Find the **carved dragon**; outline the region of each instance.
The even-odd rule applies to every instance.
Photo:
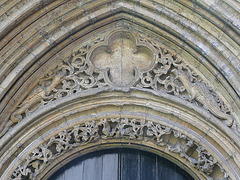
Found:
[[[193,83],[192,81],[191,83],[191,77],[187,73],[180,69],[181,70],[176,70],[175,68],[172,72],[176,75],[176,78],[180,80],[183,84],[190,97],[191,102],[192,101],[195,100],[203,105],[203,107],[211,112],[212,114],[220,119],[228,121],[227,122],[227,126],[232,126],[233,122],[233,120],[230,115],[227,114],[221,111],[213,95],[207,86],[203,83],[198,81]]]
[[[40,86],[32,91],[30,94],[18,107],[20,107],[19,109],[13,112],[10,118],[13,123],[19,122],[22,118],[22,114],[35,105],[45,99],[49,99],[53,98],[53,95],[50,95],[54,88],[61,83],[62,78],[65,76],[66,72],[62,71],[58,71],[58,72],[53,75],[55,75],[52,80],[51,84],[47,86]]]
[[[166,49],[159,46],[154,42],[143,37],[140,42],[149,43],[153,43],[152,45],[158,53],[158,61],[156,61],[154,67],[149,71],[139,73],[140,82],[139,84],[136,77],[136,83],[132,86],[137,86],[144,88],[151,89],[155,91],[163,91],[180,97],[186,90],[189,95],[190,101],[194,100],[200,104],[201,104],[215,116],[219,118],[227,121],[227,125],[231,126],[233,122],[231,116],[222,111],[222,104],[216,101],[216,98],[205,84],[200,81],[195,82],[191,81],[191,77],[183,71],[191,71],[183,61]],[[46,104],[59,98],[66,94],[68,95],[79,92],[83,89],[85,90],[109,85],[110,80],[107,73],[95,68],[93,62],[88,59],[90,50],[93,46],[91,43],[82,47],[77,51],[72,54],[69,60],[65,59],[61,70],[54,74],[50,85],[41,86],[32,91],[32,93],[22,102],[18,108],[10,117],[11,121],[9,120],[10,126],[14,123],[18,122],[23,118],[29,114],[25,113],[29,110],[33,111],[38,108],[37,104],[48,98],[49,101],[44,101],[44,104]],[[105,39],[101,38],[94,41],[94,46]],[[58,93],[54,96],[49,94],[56,88]],[[177,79],[182,82],[183,86],[179,86],[179,84],[174,82]],[[176,78],[172,78],[171,73],[175,74]],[[62,83],[62,87],[57,87],[61,81]],[[182,97],[186,100],[185,93]],[[65,76],[64,81],[60,80]],[[70,73],[66,75],[65,71]],[[9,125],[7,125],[6,130],[8,129]],[[105,64],[109,66],[109,63]],[[110,85],[114,86],[114,83]],[[219,109],[219,103],[221,107]]]

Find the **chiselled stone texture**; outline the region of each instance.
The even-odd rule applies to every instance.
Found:
[[[121,117],[125,107],[130,121],[119,139],[138,142],[147,152],[156,147],[177,164],[177,160],[197,178],[228,178],[240,180],[240,42],[240,3],[236,0],[100,0],[0,0],[0,6],[0,179],[35,176],[38,172],[40,177],[44,177],[49,169],[42,171],[45,167],[56,169],[58,163],[49,164],[70,156],[72,151],[82,152],[78,145],[93,146],[97,144],[100,149],[104,147],[97,140],[105,141],[109,148],[115,146],[107,140],[117,140],[116,134],[111,136],[112,119],[104,113],[113,111]],[[80,140],[74,139],[73,129],[67,127],[70,121],[79,122],[79,129],[88,127],[81,121],[81,117],[97,115],[106,115],[105,131],[100,117],[88,118],[94,121],[93,126],[99,128],[100,134],[94,132],[94,136],[84,135],[78,129]],[[153,125],[163,130],[165,134],[136,134],[131,128],[138,126],[142,118],[156,115]],[[180,143],[164,144],[164,137],[175,138]],[[133,114],[138,112],[148,114],[137,118],[137,124],[133,124]],[[60,128],[61,133],[57,135],[55,126]],[[167,133],[166,124],[172,127]],[[181,132],[178,138],[176,132]],[[128,134],[128,126],[131,130]]]
[[[139,119],[119,118],[113,118],[109,119],[101,119],[98,121],[93,121],[78,125],[72,128],[59,133],[58,135],[54,136],[45,144],[43,144],[33,151],[13,173],[11,179],[13,180],[25,178],[30,179],[36,179],[36,176],[43,171],[46,166],[51,163],[52,160],[57,158],[62,154],[78,146],[83,146],[89,143],[99,141],[102,139],[120,139],[122,138],[131,140],[144,141],[151,141],[159,146],[164,147],[169,151],[179,154],[182,158],[186,158],[189,164],[202,173],[206,174],[211,180],[211,176],[214,170],[218,169],[222,171],[222,178],[228,179],[228,176],[224,169],[215,161],[211,154],[206,151],[204,147],[197,144],[189,137],[171,128],[163,126],[152,122]]]
[[[164,48],[152,39],[135,32],[138,36],[133,36],[130,32],[124,31],[118,31],[105,37],[99,37],[91,43],[79,48],[79,50],[73,53],[70,57],[63,61],[61,65],[53,70],[50,75],[46,75],[46,78],[42,79],[44,84],[38,87],[20,104],[18,109],[11,115],[11,122],[17,122],[34,110],[50,102],[69,95],[93,88],[100,88],[105,86],[116,87],[135,87],[143,89],[150,89],[157,92],[162,91],[181,98],[186,101],[190,101],[206,109],[219,119],[224,120],[228,126],[232,126],[233,119],[229,114],[230,112],[224,103],[208,84],[200,78],[198,74],[186,64],[186,62],[175,54],[170,53],[168,49]]]
[[[133,72],[139,69],[147,69],[154,61],[154,57],[152,51],[147,47],[147,43],[142,43],[141,46],[138,42],[136,45],[136,39],[128,32],[119,32],[112,35],[108,40],[107,45],[103,45],[96,48],[94,50],[90,56],[90,59],[96,68],[103,69],[109,68],[109,77],[110,81],[119,86],[125,85],[130,83],[135,80],[137,76],[137,72]]]
[[[94,66],[100,69],[104,69],[109,68],[109,77],[110,81],[117,85],[121,86],[129,84],[137,78],[137,73],[138,69],[148,69],[154,61],[154,56],[152,51],[147,47],[147,43],[141,43],[141,45],[136,41],[135,37],[128,32],[119,32],[112,35],[108,40],[107,45],[100,45],[91,53],[90,58]]]
[[[0,118],[4,119],[1,125],[1,129],[5,126],[12,109],[13,105],[8,103],[13,96],[12,86],[16,85],[15,90],[19,88],[20,84],[25,82],[27,78],[43,64],[48,60],[41,58],[44,54],[50,51],[52,47],[57,47],[65,38],[72,42],[79,37],[74,34],[82,29],[86,24],[90,25],[96,23],[100,19],[104,19],[119,13],[121,16],[103,21],[101,27],[116,20],[125,19],[149,28],[154,32],[160,34],[178,47],[183,50],[183,54],[189,52],[194,57],[193,64],[212,81],[214,85],[226,98],[236,114],[239,118],[239,94],[240,90],[239,77],[240,68],[239,63],[239,49],[238,22],[237,13],[240,6],[233,0],[229,1],[219,1],[213,2],[200,0],[195,2],[191,1],[171,1],[171,3],[167,3],[160,1],[153,1],[149,0],[140,2],[136,1],[79,1],[37,1],[25,0],[21,1],[16,0],[12,5],[12,1],[3,1],[1,9],[2,12],[0,16],[2,23],[0,36],[4,39],[0,42],[1,52],[0,65],[1,69],[0,74],[0,96],[1,100],[0,109],[1,113]],[[26,72],[26,76],[22,76],[28,68],[35,65],[34,69]],[[148,21],[139,21],[138,18],[146,17]],[[125,12],[129,13],[129,16],[125,15]]]

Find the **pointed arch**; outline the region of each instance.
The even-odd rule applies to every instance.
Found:
[[[204,0],[192,1],[156,1],[146,0],[136,1],[112,0],[96,1],[63,0],[55,1],[33,1],[6,1],[2,2],[0,34],[0,50],[1,54],[0,65],[0,117],[1,137],[0,146],[1,173],[6,177],[10,177],[16,167],[22,165],[28,155],[41,144],[46,144],[50,136],[56,135],[55,128],[75,121],[81,124],[79,119],[86,116],[90,119],[99,121],[102,114],[97,112],[105,108],[102,113],[106,113],[104,118],[108,118],[107,112],[112,113],[112,109],[117,108],[114,117],[126,113],[122,109],[129,106],[131,110],[127,113],[126,118],[131,118],[139,113],[151,121],[162,124],[165,118],[169,120],[168,126],[179,123],[177,131],[184,132],[186,136],[195,140],[197,145],[205,148],[218,163],[217,174],[201,172],[187,165],[198,176],[228,176],[234,179],[239,179],[239,151],[240,95],[239,34],[239,11],[240,7],[238,1],[221,1],[209,2]],[[133,69],[134,82],[130,85],[120,86],[111,85],[105,80],[111,75],[106,66],[105,73],[88,64],[86,72],[82,73],[80,77],[90,76],[98,79],[98,85],[86,88],[81,84],[82,78],[76,80],[80,83],[81,88],[71,94],[68,90],[65,97],[63,90],[57,97],[54,93],[63,87],[71,67],[75,69],[71,72],[76,74],[76,69],[73,60],[74,56],[78,57],[82,47],[86,46],[87,50],[93,51],[94,46],[90,45],[105,40],[108,34],[120,30],[135,34],[138,41],[146,44],[156,54],[157,60],[150,70]],[[75,114],[75,105],[79,113],[73,118],[70,114]],[[107,98],[106,102],[102,101],[99,97]],[[91,113],[100,115],[92,118]],[[169,67],[165,64],[170,63],[169,56],[172,60]],[[155,115],[157,120],[149,118]],[[146,142],[141,141],[139,147]],[[180,158],[171,155],[173,159]],[[160,69],[162,74],[156,72]],[[69,112],[64,107],[69,107]],[[38,145],[33,145],[36,140]],[[160,147],[159,152],[164,152]],[[185,65],[179,65],[180,61]],[[61,121],[60,115],[64,117]],[[205,91],[205,95],[200,93]],[[9,158],[13,163],[9,163]],[[74,104],[71,108],[70,104]]]

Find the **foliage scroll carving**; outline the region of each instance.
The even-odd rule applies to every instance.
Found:
[[[13,173],[11,177],[12,180],[25,178],[32,179],[36,179],[37,175],[43,171],[53,160],[70,150],[79,146],[83,146],[89,143],[97,142],[102,139],[119,139],[123,138],[129,140],[129,144],[132,141],[150,141],[159,146],[163,147],[168,151],[179,154],[183,158],[187,159],[190,165],[197,169],[201,173],[205,175],[208,179],[213,179],[212,175],[214,170],[218,169],[222,171],[222,178],[228,178],[228,176],[224,169],[219,165],[212,155],[208,153],[204,147],[199,145],[187,136],[171,128],[149,121],[139,119],[121,118],[106,118],[101,120],[92,121],[77,125],[67,130],[62,131],[48,140],[46,144],[41,145],[30,154],[27,157],[17,168]]]
[[[57,67],[44,77],[41,81],[39,86],[34,89],[30,95],[23,100],[12,114],[10,118],[12,122],[16,123],[40,107],[62,97],[96,88],[107,87],[114,89],[115,87],[119,88],[123,87],[143,89],[149,89],[158,92],[158,91],[170,94],[181,98],[186,101],[189,101],[207,110],[219,119],[225,121],[228,127],[233,125],[233,119],[227,106],[222,100],[206,82],[200,78],[200,76],[184,61],[177,55],[166,47],[162,47],[159,43],[146,36],[137,32],[132,35],[134,40],[130,41],[128,37],[126,41],[133,44],[132,50],[125,53],[129,54],[130,59],[136,64],[142,60],[148,59],[150,58],[151,65],[144,69],[134,67],[125,72],[132,73],[132,79],[131,83],[119,84],[122,81],[115,79],[119,76],[115,74],[117,70],[117,65],[113,71],[108,66],[104,69],[96,68],[92,61],[97,59],[99,51],[95,49],[100,49],[102,54],[109,58],[109,62],[105,63],[105,67],[112,60],[114,62],[111,58],[117,56],[117,54],[121,49],[113,50],[119,48],[114,40],[109,51],[108,46],[109,42],[113,35],[99,37],[94,41],[81,47],[69,57],[63,60],[62,64]],[[111,82],[111,75],[116,82],[115,84]],[[123,58],[127,59],[129,57],[125,54]],[[131,33],[123,31],[124,33],[131,34]],[[122,60],[118,57],[114,59]],[[140,55],[145,57],[141,59]],[[122,38],[117,36],[116,36],[116,38]],[[128,62],[126,59],[124,62]]]

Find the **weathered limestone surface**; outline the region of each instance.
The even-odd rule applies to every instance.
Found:
[[[20,178],[40,179],[48,177],[59,168],[58,162],[64,164],[75,157],[76,152],[87,153],[93,151],[96,146],[102,149],[122,146],[127,147],[129,143],[134,147],[161,154],[187,170],[195,179],[240,179],[240,45],[240,3],[235,0],[180,0],[73,0],[1,0],[0,5],[0,169],[1,179]],[[167,143],[166,138],[170,139]]]

